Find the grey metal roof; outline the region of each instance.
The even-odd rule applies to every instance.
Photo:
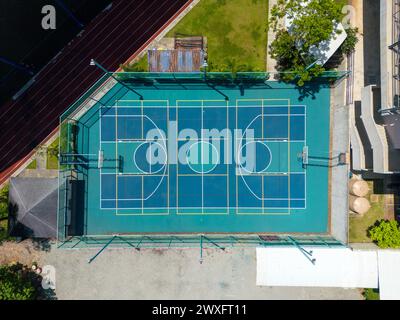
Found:
[[[58,178],[17,178],[10,178],[9,198],[10,210],[10,217],[11,234],[15,236],[26,236],[38,238],[56,238],[57,218],[58,184]]]

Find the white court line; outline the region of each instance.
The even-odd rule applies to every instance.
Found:
[[[181,209],[196,210],[200,210],[201,207],[170,207],[170,209]],[[263,209],[260,207],[232,207],[230,208],[249,210],[249,209],[254,210],[259,210]],[[204,209],[209,210],[225,210],[228,208],[224,207],[204,207]],[[163,206],[165,207],[146,207],[143,209],[147,210],[162,209],[167,209],[167,207]],[[288,207],[265,207],[266,210],[273,209],[288,209]],[[139,210],[141,208],[139,207],[132,207],[130,208],[120,208],[123,209],[135,209]],[[102,201],[115,201],[115,199],[106,199]],[[140,201],[138,200],[133,200],[125,199],[122,201]],[[103,208],[106,209],[111,210],[115,210],[115,208]],[[280,199],[276,201],[290,200],[288,199]],[[297,201],[304,201],[304,199],[297,199]],[[296,207],[296,209],[301,209],[300,207]],[[195,213],[198,214],[202,214],[199,212]],[[271,199],[274,200],[276,199]]]
[[[204,108],[215,108],[226,109],[226,114],[227,128],[229,128],[229,110],[228,112],[229,103],[224,100],[204,100],[200,99],[198,100],[176,100],[176,120],[179,127],[179,118],[178,116],[180,108],[184,108],[187,106],[182,106],[180,102],[194,102],[199,105],[189,106],[187,107],[192,108],[200,108],[201,116],[201,120],[200,139],[178,139],[176,140],[185,142],[190,141],[204,141],[203,133],[204,121]],[[227,169],[226,174],[213,174],[207,173],[206,176],[227,176],[227,205],[223,208],[226,208],[227,212],[222,214],[229,214],[229,210],[227,208],[229,207],[229,163],[226,163]],[[202,180],[202,206],[204,206],[204,171],[203,169],[200,175],[193,174],[193,176],[201,176]],[[203,103],[208,101],[224,103],[224,105],[212,106],[207,106]],[[178,168],[179,164],[177,166],[177,182],[180,176],[189,176],[189,174],[179,174]],[[213,141],[217,141],[230,140],[223,138],[216,139],[207,139]],[[177,186],[177,200],[179,197],[179,189]],[[177,210],[177,214],[187,214],[185,213],[179,213],[179,207]],[[202,166],[204,164],[202,161]]]
[[[102,151],[102,120],[101,111],[100,109],[98,110],[99,114],[99,147]],[[101,209],[102,205],[101,201],[102,199],[102,168],[100,168],[99,183],[100,188],[99,189],[99,206]]]
[[[304,146],[308,145],[307,144],[307,111],[305,108],[304,125]],[[304,188],[305,206],[305,210],[307,207],[307,170],[305,169],[303,169],[305,173],[304,184]]]
[[[201,184],[202,194],[202,203],[201,201],[202,207],[202,214],[204,213],[203,209],[204,205],[204,172],[203,174],[204,168],[204,163],[203,159],[204,155],[203,156],[203,151],[201,150],[202,157],[201,162],[202,171],[201,174],[202,186]],[[203,108],[204,102],[202,99],[201,104],[201,130],[200,132],[201,136],[201,140],[203,140],[203,131],[204,117],[204,113]],[[203,147],[203,143],[201,143],[201,148]]]
[[[101,106],[100,109],[129,108],[133,109],[136,108],[140,108],[140,105],[137,106],[133,105],[128,105],[124,106]],[[272,105],[265,105],[265,107],[270,108],[281,108],[288,107],[288,105],[279,105],[276,104]],[[155,108],[165,108],[168,106],[164,105],[151,105],[149,106],[145,106],[145,108],[150,108],[148,109]],[[205,105],[204,108],[225,108],[225,106],[223,105]],[[240,105],[239,108],[259,108],[262,106],[250,105]],[[181,105],[178,107],[183,108],[197,108],[200,106],[194,105]],[[299,104],[294,104],[289,106],[291,107],[289,108],[307,107],[307,105]],[[225,100],[204,100],[202,101],[217,101],[226,102]],[[203,100],[187,100],[188,101],[197,102],[201,101]],[[233,105],[228,105],[229,108],[235,108],[235,106]],[[185,100],[175,100],[178,102],[185,101]],[[259,99],[264,101],[267,99]],[[144,102],[148,101],[150,100],[146,100]],[[285,99],[283,100],[287,100],[289,99]]]
[[[170,200],[170,172],[169,167],[170,167],[169,163],[168,152],[168,148],[166,145],[167,151],[167,198],[168,216],[170,213],[170,208],[169,210]],[[167,113],[166,111],[167,117],[167,128],[166,137],[168,140],[169,136],[168,134],[169,116],[170,109],[169,106],[169,100],[167,100]]]
[[[288,190],[289,206],[288,213],[290,214],[291,210],[290,212],[291,199],[290,201],[291,193],[290,195],[291,183],[290,181],[291,175],[290,176],[291,171],[291,167],[290,150],[291,146],[290,139],[291,130],[290,125],[290,100],[288,100],[288,112],[289,114],[287,122],[288,120]]]
[[[262,173],[257,172],[253,173],[241,173],[241,176],[287,176],[288,174],[288,172],[268,172]],[[292,172],[289,174],[294,174],[305,175],[305,172]]]
[[[118,143],[123,142],[135,142],[137,139],[130,139],[127,141],[121,141],[118,137],[118,120],[119,116],[125,116],[123,115],[118,115],[118,110],[121,106],[116,105],[112,107],[115,108],[115,115],[111,115],[111,117],[114,117],[116,122],[115,125],[115,137],[116,141],[107,141],[103,142],[100,135],[100,146],[103,143],[115,143],[116,159],[117,164],[116,167],[116,171],[115,175],[116,179],[116,199],[112,200],[116,202],[116,210],[117,210],[116,214],[118,215],[118,176],[129,176],[133,175],[140,176],[136,173],[124,174],[120,174],[118,171]],[[142,185],[142,201],[146,200],[150,197],[145,198],[143,196],[144,190],[143,192],[144,187],[143,184],[144,176],[150,176],[149,174],[141,175]],[[142,115],[130,115],[130,117],[141,116],[142,124],[144,119],[143,103],[141,101]],[[153,123],[154,127],[160,130],[160,129],[148,116],[144,116]],[[161,184],[165,175],[156,175],[161,177],[162,178],[155,191]],[[99,121],[100,129],[100,133],[101,135],[101,127],[102,129],[101,118],[103,116],[100,116],[100,123]],[[101,191],[100,187],[100,202],[103,201]],[[104,173],[100,172],[100,184],[101,182],[101,178]],[[167,124],[168,122],[168,117],[169,111],[167,108]],[[142,136],[143,137],[144,124],[142,125]],[[160,140],[167,141],[167,138],[163,139],[158,139]],[[156,101],[162,101],[161,99]],[[107,117],[108,115],[102,115]],[[111,173],[105,173],[108,174],[113,174]],[[165,100],[167,103],[169,101]],[[104,109],[103,107],[99,109]],[[154,177],[155,175],[150,175]],[[125,209],[124,207],[120,209]]]
[[[287,174],[288,178],[288,188],[289,200],[290,198],[290,190],[291,186],[290,181],[290,168],[291,170],[290,153],[291,144],[290,135],[290,129],[291,109],[294,105],[290,105],[290,99],[279,99],[288,102],[286,106],[288,111],[287,115],[283,114],[278,116],[283,116],[287,117],[288,125],[287,143],[288,153],[288,170]],[[252,101],[261,102],[261,106],[260,105],[253,106],[256,108],[262,108],[262,113],[261,117],[262,119],[262,128],[264,123],[263,119],[265,115],[267,117],[269,116],[273,117],[278,115],[264,114],[264,101],[268,101],[268,99],[241,99],[243,100],[236,99],[236,128],[238,128],[237,117],[238,119],[238,108],[241,106],[238,106],[238,101]],[[300,114],[305,118],[306,116],[306,106],[304,106],[304,114]],[[264,190],[264,186],[262,182],[262,194]],[[261,200],[264,206],[264,202],[263,196]],[[263,181],[264,174],[260,175]],[[236,178],[237,182],[236,185],[238,188],[238,178]],[[262,129],[262,138],[264,134],[264,130]],[[243,179],[244,183],[247,185],[246,181]],[[254,118],[251,123],[254,122]],[[248,129],[249,125],[245,131]],[[258,198],[255,194],[256,198]],[[238,195],[238,189],[237,192]]]
[[[268,114],[264,115],[267,116],[289,116],[286,114],[278,115]],[[227,109],[231,107],[235,107],[237,113],[237,110],[238,106],[229,106],[229,103],[226,102],[227,106],[226,104]],[[283,142],[280,140],[270,140],[267,142]],[[306,114],[298,114],[298,116],[302,116],[306,119]],[[227,176],[227,179],[229,179],[229,170],[227,174],[222,174]],[[272,100],[289,100],[287,99],[270,99]],[[109,142],[105,141],[105,143],[115,143],[115,141],[111,141]],[[229,127],[229,119],[227,119],[227,123],[227,127]],[[299,140],[297,142],[301,142],[305,143],[305,140]],[[287,105],[282,105],[280,106],[276,106],[279,107],[287,107]],[[193,107],[198,108],[198,106],[187,106],[189,108]],[[296,106],[303,107],[307,107],[304,105],[298,105]],[[210,107],[214,107],[214,106],[203,106],[205,108]],[[177,115],[177,121],[178,119],[178,109],[176,113]],[[229,192],[229,181],[227,185],[227,186]],[[297,105],[292,105],[288,108],[292,107],[294,107]],[[227,118],[229,117],[229,112],[227,112]],[[290,116],[297,116],[297,114],[293,114]],[[187,107],[186,106],[178,106],[183,108]],[[228,201],[227,202],[229,206],[229,195],[228,197]],[[222,108],[222,106],[216,106],[215,107]],[[304,172],[299,172],[299,174],[304,174]],[[169,110],[166,115],[169,116]],[[129,107],[127,106],[118,106],[121,107]],[[223,209],[224,208],[216,207],[219,209]],[[159,208],[165,209],[165,207],[161,207]],[[221,140],[228,140],[226,139],[218,139]],[[268,99],[261,99],[267,101]],[[245,207],[239,207],[239,209],[243,208]],[[227,208],[228,213],[229,212],[229,208]],[[296,141],[292,140],[294,141],[289,141],[292,142],[296,142]],[[228,163],[226,167],[229,167]],[[198,210],[198,207],[194,208]],[[153,106],[147,106],[150,107],[155,107]],[[114,116],[115,115],[111,115],[110,117]],[[243,105],[239,107],[244,107]],[[161,107],[166,107],[164,106],[159,106]],[[168,197],[168,202],[169,200],[169,195]],[[201,100],[204,101],[208,101],[206,100]],[[222,100],[217,100],[220,101],[224,101]],[[255,107],[260,107],[258,106],[254,106]],[[253,106],[249,106],[249,107],[253,107]],[[202,115],[202,119],[203,121],[203,117]],[[237,118],[236,116],[236,120],[237,122]],[[185,140],[183,141],[187,141],[189,140]],[[168,186],[169,188],[169,184],[168,182]],[[283,208],[279,208],[277,209],[281,209]],[[179,205],[178,207],[175,208],[179,208]],[[293,174],[295,174],[294,171]],[[258,100],[260,99],[255,99]],[[280,138],[283,139],[285,138]],[[138,208],[133,208],[136,209]]]
[[[264,113],[265,118],[266,117],[283,116],[288,117],[286,116],[299,117],[303,117],[305,116],[304,112],[303,114],[294,114],[284,113],[276,114],[270,113],[272,114]],[[131,114],[133,115],[127,114],[120,114],[116,116],[117,115],[103,115],[102,117],[106,118],[121,117],[142,117],[146,115],[136,114]],[[225,108],[223,107],[216,107],[219,108]],[[195,108],[199,108],[201,106],[199,106]],[[244,107],[238,107],[241,108],[246,108]],[[205,107],[203,108],[207,108],[209,107]]]

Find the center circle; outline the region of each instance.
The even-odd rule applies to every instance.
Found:
[[[206,141],[200,141],[192,144],[189,148],[186,153],[187,161],[188,165],[194,172],[199,173],[208,173],[212,171],[218,165],[219,161],[219,154],[217,148],[212,144]]]
[[[133,160],[136,167],[140,172],[147,174],[156,174],[163,170],[167,163],[167,152],[165,147],[161,144],[157,142],[153,141],[147,141],[140,144],[135,150],[133,156]],[[158,161],[154,161],[155,158]],[[155,157],[153,160],[153,156]]]
[[[272,156],[270,148],[262,141],[248,141],[240,148],[238,156],[240,168],[246,173],[250,174],[259,173],[265,173],[270,165],[272,160]],[[245,167],[240,160],[242,158],[244,148],[246,151],[246,162]]]

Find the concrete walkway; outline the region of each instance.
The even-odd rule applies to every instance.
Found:
[[[358,289],[320,288],[259,287],[255,285],[256,277],[256,259],[255,248],[248,249],[236,248],[225,252],[209,249],[204,252],[204,262],[199,264],[199,249],[172,249],[166,250],[144,249],[140,252],[130,249],[113,249],[104,251],[96,260],[89,264],[87,260],[95,254],[97,250],[85,249],[73,250],[53,249],[49,252],[43,254],[41,262],[56,267],[56,291],[58,299],[210,299],[363,299]]]

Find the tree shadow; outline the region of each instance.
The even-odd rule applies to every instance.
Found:
[[[307,82],[303,85],[305,86],[296,86],[297,91],[298,89],[299,95],[299,100],[302,101],[307,98],[311,98],[313,100],[317,99],[316,98],[317,92],[318,94],[322,86],[319,84],[315,82]]]
[[[33,288],[34,288],[35,292],[33,296],[33,300],[57,300],[55,290],[50,288],[46,289],[42,286],[45,281],[42,275],[36,272],[32,269],[20,263],[17,263],[10,266],[10,270],[12,273],[19,274],[24,280],[29,281]]]
[[[10,202],[9,205],[9,214],[8,225],[9,235],[14,238],[18,238],[18,243],[28,239],[32,242],[34,249],[42,251],[49,252],[51,248],[51,243],[52,239],[44,238],[38,238],[34,237],[34,231],[22,223],[18,221],[17,217],[18,213],[18,204]]]

